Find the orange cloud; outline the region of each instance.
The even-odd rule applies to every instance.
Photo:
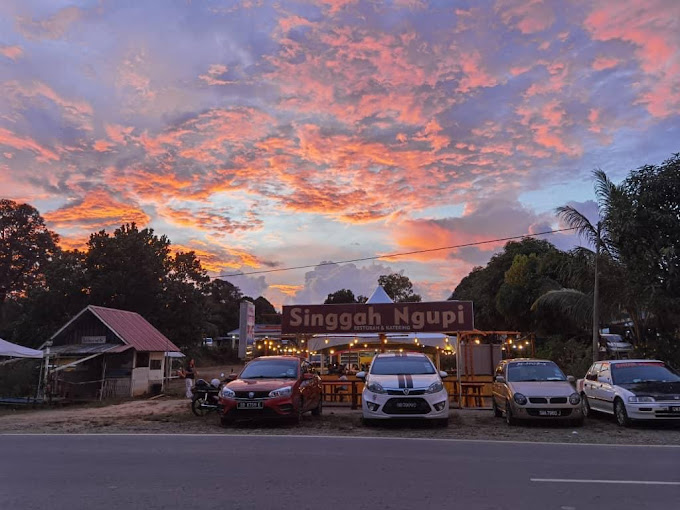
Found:
[[[141,226],[146,225],[150,219],[144,211],[133,204],[124,203],[116,199],[103,190],[95,190],[85,195],[83,199],[50,212],[44,214],[45,219],[56,228],[74,228],[92,231],[90,230],[108,227],[116,227],[122,224],[134,222]]]
[[[236,82],[219,78],[221,76],[228,72],[228,67],[220,64],[214,64],[209,67],[207,74],[199,75],[199,79],[205,82],[209,85],[226,85],[236,83]]]
[[[291,285],[277,284],[273,284],[268,287],[279,291],[285,295],[290,297],[294,297],[298,292],[304,288],[304,285]]]

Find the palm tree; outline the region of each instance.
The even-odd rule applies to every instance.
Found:
[[[608,234],[609,218],[613,200],[623,191],[610,180],[604,171],[598,169],[593,172],[595,180],[594,184],[597,201],[599,219],[595,225],[583,214],[572,206],[564,206],[556,208],[556,213],[568,226],[572,228],[595,248],[594,252],[587,248],[580,248],[572,252],[585,260],[592,259],[594,270],[594,282],[592,294],[571,288],[550,291],[539,297],[533,305],[532,310],[553,308],[559,310],[577,324],[583,324],[592,321],[593,358],[596,362],[598,358],[600,303],[599,275],[602,256],[608,258],[614,265],[617,261],[617,252]]]

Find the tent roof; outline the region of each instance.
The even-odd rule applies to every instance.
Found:
[[[368,300],[366,304],[377,304],[392,303],[394,302],[386,292],[382,286],[378,285],[373,293]]]
[[[39,350],[32,349],[16,344],[6,341],[0,338],[0,356],[5,356],[21,358],[43,358],[43,352]]]

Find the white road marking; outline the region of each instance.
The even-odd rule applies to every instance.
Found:
[[[279,433],[267,434],[249,434],[209,432],[203,433],[120,433],[48,433],[0,432],[0,437],[67,437],[71,436],[80,437],[126,437],[197,437],[213,439],[220,437],[257,438],[277,439],[282,437],[308,439],[333,439],[379,441],[410,441],[433,442],[504,444],[541,445],[560,446],[632,448],[671,448],[676,449],[680,448],[680,444],[670,444],[666,445],[652,444],[585,443],[534,441],[501,440],[443,438],[406,437],[394,436],[366,436],[302,434],[283,434]]]
[[[636,480],[608,480],[586,479],[549,479],[531,478],[530,481],[535,482],[562,483],[580,483],[603,484],[617,484],[640,485],[661,485],[680,486],[680,482],[676,481],[658,481]]]

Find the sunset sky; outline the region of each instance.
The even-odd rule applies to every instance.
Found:
[[[82,247],[91,232],[133,221],[168,236],[177,249],[194,249],[212,275],[264,270],[460,244],[559,228],[553,208],[569,203],[594,216],[591,170],[602,167],[616,182],[641,164],[662,162],[680,147],[680,0],[477,0],[468,2],[407,0],[245,1],[3,0],[0,4],[0,197],[34,204],[61,238],[63,247]],[[484,265],[502,243],[361,263],[227,278],[250,296],[265,295],[274,305],[321,302],[329,292],[348,287],[358,294],[370,294],[380,274],[403,270],[426,300],[444,300],[474,265]],[[545,238],[566,249],[578,239],[562,233]]]

